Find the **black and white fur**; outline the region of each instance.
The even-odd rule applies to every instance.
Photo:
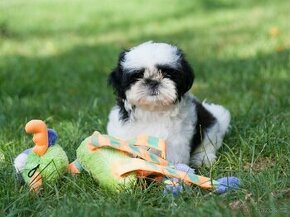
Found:
[[[203,164],[210,166],[216,159],[216,151],[221,147],[224,136],[229,126],[230,120],[230,112],[221,106],[198,101],[195,97],[191,96],[189,92],[194,80],[194,74],[192,68],[186,60],[182,51],[175,46],[164,43],[159,43],[147,42],[128,50],[124,51],[120,54],[118,64],[109,77],[109,83],[113,86],[117,99],[117,105],[113,107],[110,113],[107,128],[108,134],[114,136],[125,139],[131,139],[141,134],[145,134],[162,138],[166,140],[167,146],[167,159],[174,163],[183,163],[198,167]]]

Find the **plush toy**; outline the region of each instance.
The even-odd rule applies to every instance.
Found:
[[[25,129],[27,133],[33,134],[33,141],[35,145],[33,148],[26,150],[17,156],[14,161],[14,165],[16,169],[18,176],[19,177],[24,180],[25,183],[29,185],[32,190],[38,191],[43,182],[49,183],[53,183],[66,172],[69,162],[66,154],[63,150],[59,145],[55,144],[57,139],[57,135],[55,131],[47,128],[44,122],[40,120],[32,120],[26,124]]]
[[[172,178],[176,180],[181,180],[186,184],[192,184],[197,185],[205,189],[209,189],[218,193],[223,193],[232,188],[238,187],[240,181],[235,177],[225,177],[218,180],[214,180],[207,177],[196,175],[193,169],[184,164],[174,165],[167,161],[165,158],[166,145],[164,140],[149,136],[140,136],[130,141],[121,140],[107,135],[103,135],[96,131],[94,134],[83,141],[77,151],[77,160],[69,165],[71,173],[79,173],[82,168],[89,172],[100,185],[110,190],[117,191],[121,189],[131,188],[136,182],[138,178],[150,176],[160,180],[165,177],[169,177],[170,179],[166,181],[167,186],[166,189],[173,192],[181,188],[178,181],[172,181]]]
[[[193,169],[184,164],[173,165],[165,159],[166,153],[166,145],[164,140],[150,136],[142,135],[134,139],[127,141],[106,135],[102,135],[97,131],[83,141],[77,150],[77,159],[68,165],[68,159],[65,153],[61,147],[55,143],[57,136],[53,130],[47,128],[43,121],[37,120],[33,120],[28,122],[25,128],[26,132],[34,134],[33,140],[35,144],[34,148],[26,150],[17,157],[14,162],[17,171],[31,188],[36,191],[40,188],[42,182],[53,183],[67,170],[74,174],[79,173],[84,169],[98,182],[100,186],[112,191],[118,192],[124,189],[130,189],[136,184],[138,179],[142,177],[152,177],[159,181],[163,180],[166,185],[165,192],[171,192],[176,195],[183,190],[181,182],[189,185],[193,184],[219,193],[223,193],[230,189],[239,187],[239,180],[235,177],[225,177],[218,180],[214,180],[207,177],[196,175]]]

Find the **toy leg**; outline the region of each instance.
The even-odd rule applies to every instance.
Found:
[[[68,165],[68,172],[74,175],[74,174],[78,174],[81,173],[81,172],[83,169],[79,161],[77,160],[74,161]]]

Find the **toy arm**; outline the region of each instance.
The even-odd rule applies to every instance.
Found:
[[[28,122],[25,127],[25,131],[28,133],[33,134],[33,141],[35,144],[34,148],[33,146],[33,151],[39,156],[41,156],[45,154],[48,148],[48,130],[45,123],[43,121],[39,120],[32,120]]]

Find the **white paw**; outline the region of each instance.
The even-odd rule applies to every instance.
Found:
[[[198,153],[193,155],[191,161],[191,165],[196,168],[201,167],[203,165],[205,165],[207,167],[211,167],[216,160],[216,155],[214,154],[208,154],[204,152],[200,153]]]

